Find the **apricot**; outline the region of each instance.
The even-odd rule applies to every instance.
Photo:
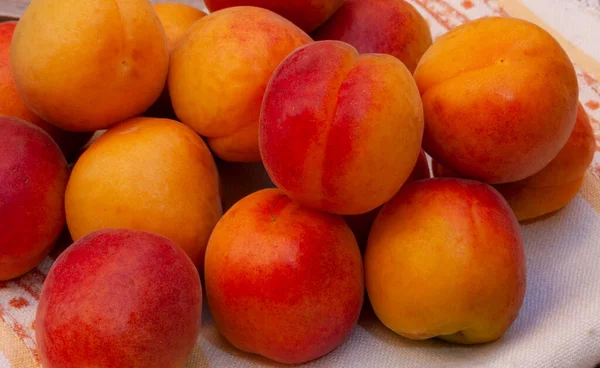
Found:
[[[300,363],[315,359],[332,351],[343,342],[357,322],[363,301],[364,290],[361,254],[351,231],[340,216],[319,212],[302,207],[277,189],[265,189],[249,195],[234,205],[218,223],[210,239],[206,254],[205,281],[207,300],[218,329],[229,342],[242,351],[259,354],[275,361],[286,363]]]
[[[226,8],[240,6],[253,6],[267,9],[279,14],[291,21],[302,29],[307,32],[311,32],[326,20],[343,4],[344,0],[288,0],[284,1],[278,0],[205,0],[204,2],[208,9],[212,12]]]
[[[134,118],[114,126],[94,142],[83,154],[74,166],[66,191],[66,215],[68,227],[74,241],[93,231],[108,228],[124,228],[148,231],[167,237],[184,250],[200,270],[203,266],[205,249],[211,232],[222,213],[217,169],[211,154],[204,142],[188,127],[176,121],[166,119]]]
[[[425,117],[424,149],[439,163],[462,176],[494,184],[517,181],[532,175],[547,165],[565,145],[574,126],[577,110],[578,88],[575,70],[567,55],[556,40],[548,33],[534,24],[519,19],[491,17],[477,20],[456,28],[438,39],[423,56],[414,74],[422,97]]]
[[[396,193],[409,176],[420,153],[423,130],[423,112],[418,90],[410,73],[403,63],[391,55],[375,54],[359,55],[354,47],[339,41],[320,41],[300,48],[283,61],[273,76],[266,91],[261,116],[259,138],[262,159],[271,179],[288,196],[311,208],[344,215],[365,213],[385,203]]]
[[[86,133],[77,133],[65,131],[50,124],[42,119],[29,109],[19,94],[16,87],[10,65],[10,45],[17,22],[16,21],[0,22],[0,116],[9,116],[21,119],[40,127],[48,133],[59,146],[67,158],[71,157],[74,153],[82,147],[90,138],[92,134]]]
[[[258,124],[262,100],[268,82],[275,69],[284,58],[298,47],[313,41],[304,32],[282,17],[265,9],[250,7],[237,7],[219,11],[201,19],[189,31],[172,54],[168,84],[174,110],[180,120],[202,135],[208,137],[207,141],[216,155],[227,161],[261,161],[258,146]]]
[[[354,46],[361,53],[384,53],[392,55],[401,60],[412,73],[414,71],[421,57],[432,43],[432,36],[428,23],[418,11],[409,3],[403,0],[346,0],[335,14],[312,34],[315,40],[338,40],[346,42]]]
[[[45,368],[64,367],[139,367],[183,368],[195,344],[200,327],[202,308],[202,293],[199,275],[189,258],[168,239],[151,233],[122,229],[109,229],[92,233],[76,242],[61,254],[52,267],[44,283],[36,315],[36,341],[42,364]]]
[[[153,5],[155,10],[165,31],[168,47],[168,52],[171,53],[186,31],[198,20],[207,15],[204,12],[191,6],[179,3],[168,2]],[[161,95],[155,102],[143,115],[148,117],[171,118],[175,119],[176,116],[173,110],[166,80],[165,87]]]
[[[519,221],[524,221],[552,213],[566,206],[578,193],[584,179],[585,173],[592,161],[596,149],[596,145],[589,118],[582,105],[579,103],[577,119],[575,126],[567,143],[553,160],[539,172],[529,177],[516,182],[493,185],[508,202]],[[456,177],[455,173],[443,167],[438,162],[433,162],[433,169],[435,176]]]
[[[155,4],[154,8],[165,31],[169,53],[174,49],[176,45],[183,37],[185,33],[195,22],[204,17],[206,13],[194,7],[185,4],[170,2]]]
[[[59,148],[49,135],[40,128],[22,120],[10,117],[0,117],[0,190],[0,281],[14,278],[24,274],[39,264],[51,250],[65,224],[64,195],[68,174],[67,163]]]
[[[17,88],[27,105],[44,120],[63,129],[73,131],[93,131],[103,129],[123,120],[140,114],[148,109],[160,95],[165,84],[169,61],[164,30],[150,3],[146,0],[32,0],[16,27],[11,48],[11,64]]]
[[[372,227],[364,258],[367,293],[374,311],[383,324],[395,332],[410,339],[425,339],[436,337],[451,342],[466,344],[484,343],[498,339],[505,333],[517,316],[523,301],[526,285],[525,259],[519,225],[509,206],[499,193],[489,185],[471,180],[447,178],[421,180],[406,185],[383,207]]]
[[[381,206],[364,214],[343,216],[352,231],[353,232],[361,250],[364,251],[368,238],[371,227],[381,208]],[[417,180],[427,179],[431,177],[428,161],[423,151],[421,150],[416,164],[404,185]]]

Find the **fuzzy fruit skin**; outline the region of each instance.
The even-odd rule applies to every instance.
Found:
[[[419,156],[423,131],[423,114],[421,101],[413,78],[402,62],[390,55],[376,54],[359,55],[355,48],[340,41],[318,41],[298,49],[281,63],[270,81],[264,98],[259,129],[259,142],[261,157],[271,179],[286,195],[308,207],[328,212],[345,215],[365,213],[381,205],[391,198],[408,178]]]
[[[8,21],[0,23],[0,97],[0,115],[15,117],[24,120],[40,127],[46,131],[55,141],[68,159],[79,150],[91,137],[91,133],[78,133],[65,131],[49,123],[38,116],[25,104],[16,87],[10,65],[10,47],[17,21]]]
[[[159,3],[154,5],[154,9],[165,31],[169,55],[171,55],[176,46],[183,37],[189,28],[197,21],[207,15],[207,14],[200,10],[191,6],[179,3],[171,2]],[[161,95],[149,109],[144,114],[144,116],[163,118],[175,118],[167,83],[169,81],[165,81],[165,87]]]
[[[591,163],[596,149],[596,143],[589,117],[580,102],[578,109],[578,113],[575,126],[567,143],[553,160],[545,167],[534,175],[519,181],[494,185],[508,202],[519,221],[526,221],[541,217],[559,210],[567,205],[578,193],[584,180],[585,174]],[[436,177],[458,177],[456,173],[449,170],[433,160],[432,164],[433,172]]]
[[[154,4],[154,9],[165,31],[169,53],[171,53],[177,44],[183,37],[186,31],[197,21],[207,15],[205,12],[191,6],[179,3],[171,2],[167,2],[163,3]]]
[[[343,4],[344,0],[287,0],[283,1],[279,0],[205,0],[204,2],[208,9],[212,12],[226,8],[240,6],[253,6],[268,9],[288,19],[306,32],[311,32],[325,21]]]
[[[425,129],[423,147],[435,160],[461,176],[493,184],[512,182],[526,178],[541,170],[555,157],[566,143],[575,124],[579,90],[575,70],[568,56],[557,41],[545,30],[529,22],[513,18],[490,17],[473,21],[456,28],[438,39],[425,53],[415,71],[414,75],[422,97],[425,117]]]
[[[42,261],[50,251],[65,225],[64,196],[68,175],[67,163],[59,147],[46,132],[39,127],[19,119],[0,116],[0,191],[0,280],[8,280],[19,276],[29,271]]]
[[[124,228],[154,232],[170,239],[185,251],[197,267],[202,270],[206,245],[215,225],[222,214],[218,172],[213,158],[208,148],[201,138],[187,126],[173,120],[140,117],[128,120],[114,126],[105,133],[86,150],[75,165],[68,183],[65,198],[67,224],[73,240],[78,240],[90,232],[106,228]]]
[[[44,283],[36,316],[36,339],[42,364],[46,368],[87,367],[121,367],[125,368],[150,367],[180,368],[184,366],[194,346],[200,329],[202,306],[202,290],[198,272],[186,254],[166,238],[147,232],[122,229],[107,229],[92,233],[76,242],[61,254],[52,267]]]
[[[353,45],[361,53],[383,53],[393,55],[402,61],[410,71],[414,71],[421,57],[432,43],[432,36],[428,23],[418,11],[409,3],[403,0],[346,0],[340,9],[325,23],[312,33],[314,40],[339,40]]]
[[[28,106],[43,119],[56,126],[69,131],[90,132],[107,128],[116,123],[143,113],[157,100],[163,90],[168,72],[169,58],[164,30],[150,2],[146,0],[33,0],[21,17],[16,28],[11,46],[11,66],[18,91]]]
[[[489,185],[471,180],[449,178],[419,180],[405,186],[383,208],[372,227],[365,255],[365,273],[368,296],[375,313],[388,328],[405,337],[418,340],[437,337],[450,342],[465,344],[485,343],[500,338],[516,318],[522,305],[526,286],[526,264],[519,225],[509,206],[499,193]]]
[[[286,363],[300,363],[312,360],[329,353],[342,343],[357,322],[364,296],[363,268],[360,251],[352,233],[341,217],[304,208],[293,202],[278,189],[264,189],[246,197],[234,205],[219,222],[212,235],[207,250],[205,268],[205,282],[208,303],[218,328],[228,341],[240,350],[261,355],[276,361]]]
[[[174,110],[180,120],[203,136],[207,137],[207,142],[217,157],[230,162],[259,162],[258,127],[262,100],[270,78],[281,61],[299,47],[313,41],[306,33],[284,18],[268,10],[249,6],[222,9],[205,17],[193,25],[172,53],[168,81],[168,85]]]
[[[357,239],[361,252],[365,249],[371,227],[382,207],[382,206],[366,213],[357,215],[350,215],[344,216],[344,218]],[[409,177],[404,185],[417,180],[427,179],[431,177],[429,165],[425,153],[421,150],[418,160]]]

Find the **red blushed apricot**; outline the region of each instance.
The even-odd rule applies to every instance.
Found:
[[[48,133],[55,141],[68,159],[87,142],[91,137],[91,133],[77,133],[65,131],[54,126],[42,119],[29,109],[19,94],[16,87],[10,65],[10,46],[12,38],[17,22],[12,21],[0,23],[0,115],[14,117],[24,120],[40,127]]]
[[[432,43],[432,35],[426,20],[411,4],[403,0],[346,0],[340,9],[325,23],[312,34],[315,40],[338,40],[346,42],[354,46],[361,53],[384,53],[392,55],[401,60],[412,73],[414,71],[422,55]]]
[[[268,9],[288,19],[305,31],[310,32],[312,31],[324,22],[343,4],[344,0],[268,0],[205,0],[204,3],[211,12],[226,8],[240,6],[253,6]]]
[[[364,290],[361,254],[351,231],[340,216],[307,209],[292,201],[278,189],[265,189],[250,195],[235,204],[220,220],[211,236],[206,254],[205,279],[207,300],[218,329],[231,344],[243,351],[259,354],[275,361],[286,363],[300,363],[312,360],[331,352],[343,342],[357,322],[363,301]]]
[[[182,250],[166,238],[148,232],[120,229],[108,229],[91,233],[66,249],[57,259],[45,280],[36,314],[36,341],[42,365],[46,368],[71,367],[120,367],[143,368],[151,367],[180,368],[184,366],[195,344],[200,327],[202,308],[202,293],[199,275],[191,261]]]
[[[356,215],[349,215],[343,217],[353,232],[362,251],[364,251],[371,227],[381,208],[381,206],[364,214]],[[418,160],[409,177],[404,185],[414,181],[430,178],[431,175],[427,159],[423,151],[421,151]]]
[[[68,174],[67,163],[58,146],[47,133],[37,126],[15,118],[0,117],[0,203],[0,280],[7,280],[24,274],[41,262],[50,251],[65,224],[64,197]]]
[[[519,221],[533,219],[556,211],[564,207],[577,195],[584,179],[585,173],[592,161],[596,149],[596,145],[589,118],[582,105],[579,103],[577,119],[575,126],[567,143],[553,160],[539,172],[529,177],[519,181],[493,185],[507,200]],[[433,171],[435,176],[442,177],[454,177],[458,175],[438,163],[433,161]]]
[[[165,31],[169,54],[174,49],[176,45],[184,35],[187,30],[197,21],[207,15],[207,14],[200,10],[189,5],[173,2],[154,4],[154,9]]]
[[[572,63],[557,41],[548,33],[534,24],[520,19],[491,17],[473,21],[457,28],[438,39],[423,56],[414,74],[423,100],[425,119],[424,149],[438,162],[462,176],[494,184],[517,181],[532,175],[547,165],[558,153],[568,140],[576,119],[578,92],[577,78]]]
[[[205,137],[215,155],[226,161],[241,162],[260,162],[258,142],[258,124],[262,100],[269,80],[279,63],[297,48],[313,41],[307,34],[284,18],[266,9],[245,6],[220,10],[197,21],[183,37],[172,53],[168,82],[173,108],[180,120]]]
[[[422,105],[413,79],[406,67],[397,58],[381,54],[367,54],[360,56],[354,47],[339,41],[320,41],[300,48],[283,61],[274,74],[265,93],[259,129],[259,143],[262,159],[272,181],[290,197],[309,207],[339,214],[358,214],[370,211],[390,199],[408,178],[418,158],[423,130]]]
[[[372,227],[364,257],[367,292],[373,309],[380,320],[393,331],[408,338],[421,340],[436,337],[455,343],[470,344],[489,342],[500,338],[509,328],[519,313],[524,298],[526,285],[526,265],[519,225],[509,206],[499,193],[489,185],[471,180],[446,178],[421,180],[406,185],[382,209]]]

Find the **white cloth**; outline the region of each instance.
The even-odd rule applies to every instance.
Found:
[[[520,0],[533,11],[545,22],[555,29],[560,31],[563,36],[580,49],[597,60],[600,60],[600,50],[598,37],[600,36],[600,0]]]

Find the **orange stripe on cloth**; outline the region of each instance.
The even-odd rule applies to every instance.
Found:
[[[469,19],[462,13],[443,0],[414,0],[414,2],[418,4],[430,14],[440,25],[449,30],[469,21]]]
[[[2,316],[2,312],[0,309],[0,353],[9,363],[11,368],[24,368],[41,367],[35,360],[25,344],[6,323]]]
[[[509,15],[502,6],[499,5],[497,0],[484,0],[485,5],[489,7],[491,9],[499,16],[507,17]]]

